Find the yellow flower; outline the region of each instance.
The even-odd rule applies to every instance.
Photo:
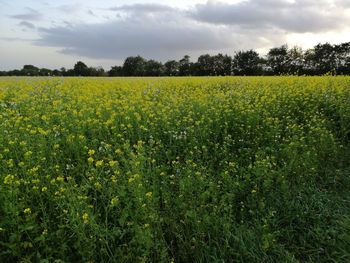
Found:
[[[7,175],[4,179],[4,184],[8,184],[8,185],[12,183],[14,179],[14,175]]]
[[[119,198],[117,197],[115,197],[111,199],[111,205],[114,206],[119,202]]]
[[[153,193],[151,192],[147,192],[146,195],[146,197],[151,198]]]
[[[88,213],[84,213],[82,216],[82,217],[84,224],[88,224],[89,222],[89,217]]]
[[[104,164],[103,160],[98,160],[100,161],[96,161],[96,167],[98,167],[103,166],[103,162]]]
[[[26,158],[30,157],[33,153],[32,151],[27,151],[24,155],[25,159]]]
[[[113,160],[109,161],[109,163],[110,167],[114,167],[117,163],[118,165],[118,161],[114,161]]]
[[[55,149],[57,149],[61,146],[59,144],[55,144],[53,147]]]
[[[88,151],[88,154],[91,156],[95,154],[95,150],[92,150],[92,149]]]
[[[94,161],[95,160],[91,157],[89,157],[88,160],[89,163],[93,163]]]
[[[133,178],[129,178],[128,181],[128,183],[132,183],[135,179]]]
[[[28,208],[24,209],[24,214],[29,215],[31,214],[31,208]]]

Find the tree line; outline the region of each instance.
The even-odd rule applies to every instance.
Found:
[[[304,50],[296,46],[290,48],[286,45],[270,49],[266,56],[262,57],[255,50],[237,51],[233,57],[223,54],[211,55],[207,54],[199,56],[196,62],[191,62],[190,58],[187,54],[181,60],[170,60],[164,63],[152,59],[148,60],[140,56],[135,56],[127,57],[122,66],[113,66],[109,71],[105,71],[102,67],[89,67],[84,63],[79,61],[75,64],[73,69],[66,69],[64,68],[52,70],[44,68],[38,68],[32,65],[25,65],[21,70],[1,71],[0,76],[112,76],[213,76],[244,75],[248,76],[261,75],[322,75],[326,74],[343,75],[350,75],[350,42],[332,45],[328,43],[315,45],[312,49]]]

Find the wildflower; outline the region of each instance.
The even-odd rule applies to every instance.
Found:
[[[56,144],[52,147],[55,149],[59,149],[60,145],[58,144]]]
[[[89,214],[88,213],[84,213],[82,217],[83,219],[84,224],[88,224],[89,222]]]
[[[7,175],[4,179],[4,184],[8,184],[9,185],[13,182],[14,178],[14,175]]]
[[[118,161],[115,161],[111,160],[110,162],[109,160],[109,165],[110,167],[114,167],[117,163],[118,165]]]
[[[62,182],[64,181],[64,178],[62,176],[58,176],[56,179],[57,181]]]
[[[95,154],[95,150],[92,150],[92,149],[88,151],[89,156],[91,156]]]
[[[29,158],[33,153],[32,151],[27,151],[24,155],[25,158]]]
[[[102,189],[102,185],[98,182],[97,182],[93,185],[97,188],[95,189],[100,189],[98,190]]]
[[[100,161],[96,161],[96,167],[98,167],[103,166],[103,162],[104,164],[103,160],[98,160]]]
[[[82,217],[84,224],[88,224],[89,222],[89,217],[88,213],[84,213],[82,216]]]
[[[136,178],[129,178],[128,181],[128,183],[132,183],[135,179]]]
[[[119,198],[117,197],[115,197],[111,199],[111,205],[114,206],[119,202]]]
[[[153,193],[151,192],[147,192],[146,195],[146,197],[151,198]]]
[[[31,208],[28,208],[24,209],[24,214],[29,215],[31,214]]]

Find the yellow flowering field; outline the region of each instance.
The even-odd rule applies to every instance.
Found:
[[[350,172],[350,77],[242,77],[184,78],[0,78],[0,262],[350,262],[350,213],[349,208]]]

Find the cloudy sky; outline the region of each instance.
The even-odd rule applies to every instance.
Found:
[[[180,0],[63,0],[59,1],[45,0],[0,0],[0,70],[20,68],[25,64],[33,64],[40,67],[55,68],[66,67],[71,69],[77,60],[82,60],[90,66],[102,66],[107,70],[113,65],[121,64],[124,58],[131,55],[141,55],[147,58],[153,58],[163,61],[172,58],[179,59],[186,53],[196,60],[198,55],[207,53],[214,54],[221,52],[232,55],[239,50],[255,49],[263,55],[269,48],[287,43],[291,46],[298,45],[304,48],[309,48],[320,42],[340,43],[350,41],[350,0]]]

